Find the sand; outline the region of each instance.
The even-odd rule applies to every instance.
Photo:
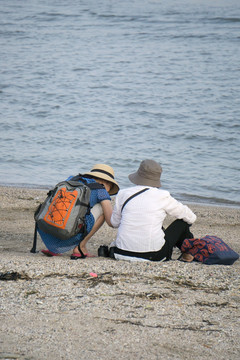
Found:
[[[39,252],[35,254],[30,253],[33,237],[34,227],[33,212],[46,195],[46,191],[5,187],[0,187],[0,284],[1,288],[0,351],[0,359],[135,359],[222,359],[234,360],[240,358],[239,331],[239,275],[240,261],[235,262],[233,266],[208,266],[196,262],[188,264],[176,260],[180,252],[174,250],[173,261],[160,263],[146,262],[133,263],[97,257],[74,261],[70,260],[69,253],[59,257],[47,258]],[[240,254],[240,208],[205,206],[189,204],[190,208],[197,214],[197,222],[191,227],[195,236],[200,237],[208,234],[219,236]],[[88,250],[96,255],[99,245],[108,244],[116,237],[116,230],[104,225],[90,241]],[[45,248],[38,237],[38,250]],[[165,226],[174,219],[167,218]],[[94,278],[90,273],[98,274]]]

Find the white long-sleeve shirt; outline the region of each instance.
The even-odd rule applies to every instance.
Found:
[[[161,249],[165,243],[164,234],[162,228],[163,222],[167,214],[168,214],[178,219],[182,219],[191,225],[196,219],[196,215],[187,207],[172,197],[168,191],[153,187],[143,186],[139,185],[119,191],[111,218],[112,227],[118,228],[117,238],[114,245],[123,250],[138,252],[144,252],[157,251]],[[125,201],[130,197],[130,196],[145,188],[149,188],[150,189],[135,197],[129,201],[121,213],[121,209]]]

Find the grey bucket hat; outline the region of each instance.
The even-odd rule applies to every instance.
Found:
[[[153,160],[152,160],[147,159],[142,161],[140,165],[138,170],[134,173],[130,174],[128,177],[131,182],[137,185],[144,185],[154,187],[160,187],[161,185],[160,179],[162,171],[162,168],[160,164]]]

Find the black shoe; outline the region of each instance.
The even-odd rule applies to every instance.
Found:
[[[99,247],[98,250],[98,256],[101,257],[109,257],[109,251],[108,246],[104,245],[103,245]]]
[[[113,259],[115,259],[114,252],[114,247],[111,247],[109,251],[109,257]]]

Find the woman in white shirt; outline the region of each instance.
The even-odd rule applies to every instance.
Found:
[[[172,197],[168,191],[160,189],[161,186],[160,179],[162,171],[160,164],[152,160],[143,160],[135,173],[129,175],[129,179],[136,186],[119,191],[111,218],[111,223],[113,227],[118,228],[117,238],[113,245],[114,255],[116,259],[160,261],[165,259],[170,261],[174,245],[180,248],[184,238],[194,238],[189,229],[190,225],[196,220],[196,215],[187,207]],[[177,219],[165,230],[163,230],[163,222],[167,214],[173,216]]]

